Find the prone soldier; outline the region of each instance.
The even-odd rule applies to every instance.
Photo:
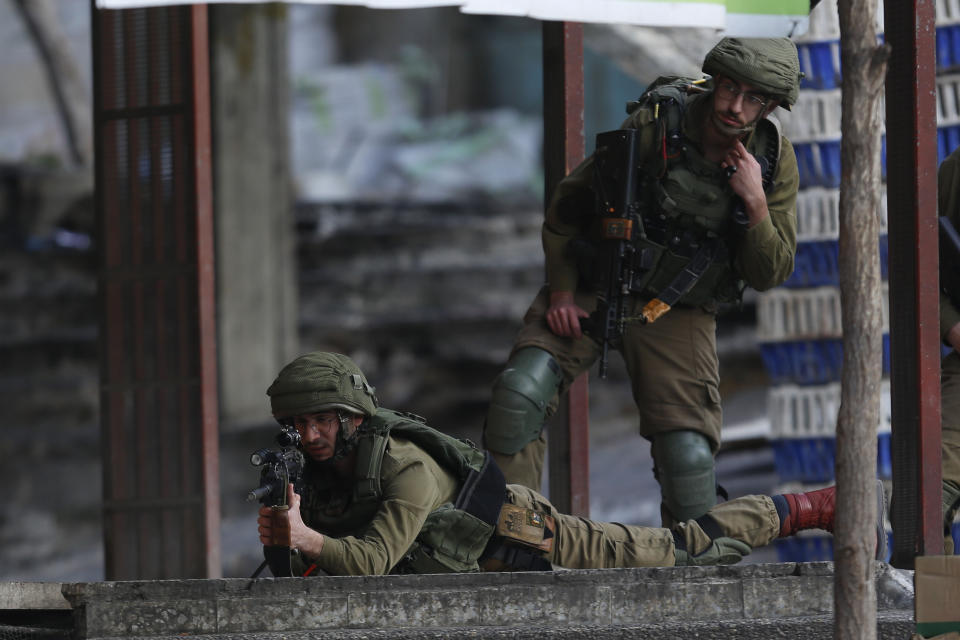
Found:
[[[677,524],[669,530],[592,521],[559,513],[547,499],[527,487],[507,484],[490,453],[428,427],[419,416],[382,408],[366,377],[348,356],[313,351],[285,365],[267,391],[274,417],[283,424],[292,424],[301,438],[300,447],[306,460],[301,494],[288,484],[288,509],[260,508],[257,525],[262,544],[274,551],[283,546],[290,563],[271,563],[271,569],[285,564],[286,575],[357,575],[485,571],[549,570],[555,567],[594,568],[726,564],[737,562],[753,548],[809,528],[833,529],[835,494],[833,487],[809,493],[773,496],[747,496],[722,503],[697,519]],[[885,552],[882,485],[878,485],[878,555]]]

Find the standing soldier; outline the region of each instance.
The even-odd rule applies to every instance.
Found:
[[[940,298],[940,331],[943,342],[954,349],[942,359],[941,372],[942,470],[942,494],[944,518],[945,553],[952,554],[954,545],[951,535],[952,522],[960,505],[960,308],[960,300],[952,299],[942,292]],[[939,215],[948,217],[955,229],[960,230],[960,148],[950,154],[941,165],[938,174],[938,203]],[[941,271],[941,278],[957,278],[957,273],[945,273]]]
[[[677,524],[671,529],[641,527],[593,521],[559,513],[544,497],[524,486],[508,485],[492,457],[471,444],[431,429],[418,416],[379,407],[374,389],[352,359],[337,353],[315,352],[301,356],[283,368],[267,391],[275,418],[290,432],[297,431],[305,463],[300,494],[289,484],[284,506],[262,506],[258,518],[259,537],[270,553],[280,550],[282,573],[351,575],[530,570],[550,570],[553,566],[588,568],[731,564],[756,547],[807,528],[833,529],[836,493],[833,487],[802,494],[741,497],[716,506],[700,518]],[[878,558],[885,553],[882,485],[878,485]]]
[[[526,314],[506,368],[496,380],[484,429],[484,443],[502,468],[508,481],[539,489],[546,443],[542,427],[575,377],[590,367],[606,347],[582,332],[580,322],[600,307],[591,325],[602,324],[610,300],[597,290],[593,274],[607,268],[609,258],[599,248],[597,203],[606,203],[609,194],[597,194],[597,187],[629,179],[637,183],[636,220],[627,232],[630,279],[619,282],[626,291],[618,341],[609,343],[622,352],[640,417],[640,434],[651,441],[656,476],[661,486],[663,524],[698,518],[717,502],[714,457],[721,440],[719,369],[715,332],[718,303],[737,303],[746,284],[760,291],[779,285],[792,273],[796,242],[796,196],[799,179],[793,148],[769,114],[778,106],[789,109],[797,99],[801,76],[796,47],[789,39],[723,39],[707,54],[702,69],[711,79],[682,84],[675,78],[663,79],[631,106],[621,130],[635,131],[636,171],[599,157],[600,147],[560,183],[548,208],[542,232],[548,281]]]

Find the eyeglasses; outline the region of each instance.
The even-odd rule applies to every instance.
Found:
[[[744,101],[744,106],[748,107],[754,110],[758,110],[766,106],[770,99],[756,93],[743,91],[737,86],[729,82],[721,82],[717,84],[716,91],[726,100],[734,101],[738,96],[743,95]]]
[[[324,414],[308,415],[296,416],[289,420],[292,425],[302,436],[308,429],[315,434],[319,434],[321,430],[328,431],[340,425],[336,415]]]

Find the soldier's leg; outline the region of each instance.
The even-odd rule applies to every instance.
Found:
[[[645,527],[598,521],[559,513],[547,499],[528,488],[517,485],[508,485],[508,502],[551,516],[555,520],[554,545],[546,557],[554,565],[569,568],[601,568],[725,564],[735,563],[755,547],[768,544],[777,538],[793,535],[802,530],[817,528],[832,531],[834,527],[835,491],[834,487],[804,494],[790,494],[771,497],[755,495],[742,497],[719,504],[698,518],[674,525],[673,529]],[[882,482],[877,483],[878,511],[877,515],[878,557],[883,557],[885,550],[878,545],[885,543]]]
[[[714,455],[719,447],[722,418],[719,391],[719,363],[716,350],[716,316],[700,309],[674,308],[655,323],[642,326],[629,325],[625,333],[624,358],[631,380],[634,399],[640,413],[640,434],[651,440],[656,476],[661,488],[663,525],[667,526],[699,517],[716,503],[716,484]]]
[[[524,317],[524,322],[507,365],[494,384],[490,405],[484,426],[484,444],[497,462],[509,483],[521,484],[539,491],[547,443],[542,429],[545,421],[556,412],[560,395],[565,392],[576,376],[592,364],[598,352],[596,344],[586,336],[576,340],[555,336],[546,325],[545,315],[548,305],[548,294],[545,288],[539,294]],[[577,294],[576,303],[589,312],[596,301],[592,296]]]
[[[719,504],[697,519],[676,525],[673,530],[676,536],[677,564],[707,564],[724,563],[743,550],[737,544],[746,544],[751,548],[768,544],[778,537],[788,537],[807,529],[821,529],[832,533],[834,529],[836,494],[835,486],[805,493],[772,496],[747,496]],[[874,526],[875,542],[875,557],[879,560],[886,558],[885,506],[886,502],[882,480],[874,483],[876,507]]]
[[[944,553],[952,556],[954,544],[951,534],[952,523],[960,506],[960,355],[954,350],[943,359],[941,375],[942,457],[942,493],[944,516]]]
[[[559,513],[547,499],[531,489],[517,485],[508,485],[508,500],[513,503],[553,517],[556,524],[555,538],[552,550],[546,557],[552,564],[568,568],[602,568],[672,566],[674,562],[674,538],[669,529],[632,526],[615,523],[599,522],[580,517]]]
[[[569,568],[609,568],[671,566],[678,564],[729,564],[737,561],[755,546],[767,543],[776,537],[781,525],[773,500],[765,496],[749,496],[724,503],[716,518],[711,521],[709,515],[677,525],[674,529],[646,527],[599,521],[559,513],[547,499],[526,487],[508,485],[508,499],[511,503],[554,517],[556,529],[553,548],[545,557],[554,565]]]

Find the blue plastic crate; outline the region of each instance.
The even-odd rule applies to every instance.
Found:
[[[833,539],[830,534],[814,536],[810,535],[776,539],[775,544],[779,562],[802,562],[829,561],[833,560]]]
[[[954,24],[952,25],[938,26],[936,29],[936,63],[938,70],[948,69],[955,66],[960,65],[960,25]]]
[[[891,436],[890,432],[878,434],[878,446],[877,473],[878,477],[885,479],[892,479],[892,473]]]
[[[797,44],[801,70],[805,73],[800,85],[802,89],[832,89],[840,86],[839,40],[828,40]]]
[[[839,286],[839,248],[837,240],[820,240],[798,243],[794,263],[794,270],[788,278],[781,286],[792,288],[831,286]],[[879,236],[878,247],[882,279],[886,280],[888,276],[888,237],[886,234]]]
[[[950,126],[940,126],[937,130],[937,140],[938,162],[942,162],[950,153],[960,145],[960,125],[952,125]]]
[[[960,522],[955,522],[952,526],[951,532],[954,543],[954,555],[960,555]]]
[[[802,189],[817,187],[836,188],[840,187],[841,173],[841,156],[839,140],[828,140],[824,141],[795,143],[794,150],[797,161],[800,187]],[[886,180],[886,143],[885,136],[881,136],[881,177]]]
[[[833,535],[825,534],[823,535],[807,535],[778,539],[774,542],[777,552],[779,562],[800,562],[833,561]],[[892,551],[892,533],[887,531],[887,552],[884,561],[889,562]]]
[[[837,240],[823,240],[811,242],[798,242],[794,262],[794,270],[782,286],[787,287],[804,287],[837,286],[839,281],[839,249]]]
[[[798,143],[793,146],[797,160],[800,186],[803,189],[817,187],[838,188],[840,183],[840,140],[835,140],[827,141]]]
[[[770,441],[774,454],[774,464],[780,483],[798,482],[806,484],[821,484],[833,482],[836,451],[836,443],[834,437],[820,437],[816,438],[789,438]],[[890,433],[880,433],[877,439],[877,477],[890,479],[891,472]]]
[[[839,88],[841,84],[841,68],[839,39],[797,43],[800,67],[804,75],[800,84],[801,89],[823,90]],[[935,36],[936,62],[937,71],[943,71],[960,66],[960,24],[936,26]],[[885,40],[882,32],[878,37],[878,44]]]
[[[816,385],[839,381],[842,368],[842,339],[833,339],[798,341],[768,342],[760,343],[761,356],[766,370],[771,379],[772,384],[778,385],[785,384]],[[889,375],[890,365],[890,351],[889,334],[883,334],[883,373]]]

